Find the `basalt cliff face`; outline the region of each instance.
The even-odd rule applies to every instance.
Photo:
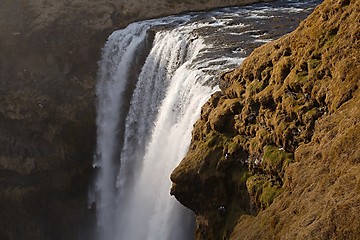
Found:
[[[92,175],[92,163],[96,138],[95,113],[95,87],[97,67],[102,47],[111,32],[134,21],[192,10],[198,10],[230,5],[240,5],[255,1],[242,0],[182,1],[163,0],[143,1],[102,0],[98,1],[78,0],[73,1],[61,0],[48,1],[44,0],[24,1],[0,0],[0,213],[0,239],[53,239],[92,239],[88,230],[91,226],[91,213],[87,208],[87,195],[89,183]]]
[[[220,92],[215,93],[202,109],[201,118],[194,126],[191,145],[187,155],[171,175],[173,186],[171,192],[182,203],[195,212],[197,223],[196,239],[360,239],[360,92],[359,88],[360,64],[359,60],[360,44],[360,2],[355,0],[325,0],[294,32],[255,50],[239,68],[220,76]]]

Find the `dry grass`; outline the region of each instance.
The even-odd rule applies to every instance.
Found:
[[[241,67],[223,75],[221,80],[222,92],[215,94],[203,108],[202,117],[195,125],[191,147],[183,162],[175,169],[172,178],[184,198],[188,197],[192,201],[183,203],[208,222],[206,226],[197,223],[202,232],[222,232],[221,236],[226,236],[232,239],[359,239],[360,233],[360,136],[360,98],[359,83],[360,69],[359,56],[360,48],[359,1],[351,0],[331,1],[327,0],[292,33],[278,40],[258,48],[246,59]],[[231,207],[230,211],[237,211],[241,217],[233,224],[228,224],[229,218],[224,218],[222,223],[218,221],[212,223],[214,216],[209,214],[220,204]],[[240,169],[247,169],[252,176],[246,175],[246,185],[237,184],[231,176]],[[211,143],[211,149],[218,149],[218,154],[208,151],[202,140],[210,136],[217,136]],[[196,239],[220,239],[213,236],[199,234]],[[289,165],[292,160],[285,160],[294,153],[295,162]],[[187,171],[188,168],[203,169],[199,172]],[[212,164],[205,164],[210,157]],[[197,211],[197,206],[201,206],[201,211]],[[209,187],[214,190],[208,194]],[[178,195],[175,189],[172,194]],[[237,209],[233,206],[237,201]],[[236,224],[233,232],[231,227]]]

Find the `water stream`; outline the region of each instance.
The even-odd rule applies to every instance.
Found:
[[[169,177],[171,172],[185,155],[190,144],[192,126],[199,117],[201,106],[205,103],[212,93],[218,90],[218,75],[222,72],[238,66],[253,49],[294,29],[300,20],[304,18],[319,1],[281,1],[271,4],[261,4],[240,8],[226,8],[210,12],[196,13],[144,21],[130,24],[127,28],[113,32],[103,50],[102,58],[100,62],[97,87],[97,149],[93,166],[99,170],[94,187],[90,194],[90,201],[96,203],[97,213],[97,240],[181,240],[193,238],[194,224],[193,214],[178,203],[169,193],[171,185]]]

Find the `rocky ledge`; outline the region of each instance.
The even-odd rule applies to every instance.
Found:
[[[202,108],[201,117],[194,126],[191,145],[187,155],[171,175],[173,183],[171,193],[183,204],[195,212],[197,225],[196,239],[358,239],[360,235],[360,104],[359,76],[360,28],[359,22],[360,2],[355,0],[325,0],[294,32],[255,50],[244,62],[241,67],[222,75],[220,81],[221,91],[214,94]]]

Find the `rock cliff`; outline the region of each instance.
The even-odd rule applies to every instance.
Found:
[[[96,80],[97,63],[100,58],[101,49],[110,33],[116,29],[125,26],[132,21],[178,13],[184,11],[205,9],[223,6],[244,4],[256,1],[246,0],[175,1],[169,0],[137,1],[109,0],[92,1],[88,0],[40,0],[24,1],[0,0],[0,213],[0,239],[53,239],[90,239],[91,233],[85,234],[91,226],[91,213],[87,208],[87,192],[92,173],[92,162],[96,136],[94,88]]]
[[[173,186],[171,192],[182,203],[195,212],[197,224],[196,239],[358,239],[360,234],[360,106],[359,78],[360,74],[360,26],[359,22],[360,2],[355,0],[325,0],[295,31],[275,41],[262,46],[254,51],[239,68],[220,76],[220,88],[202,108],[201,117],[194,126],[191,145],[187,155],[171,175]]]

